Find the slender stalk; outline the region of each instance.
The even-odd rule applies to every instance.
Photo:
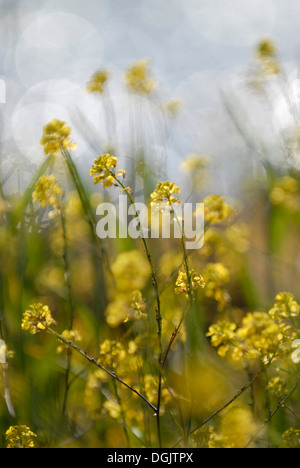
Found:
[[[74,308],[72,290],[72,285],[71,278],[69,257],[67,237],[66,223],[64,206],[62,201],[61,206],[61,220],[63,236],[63,241],[64,249],[63,256],[65,267],[65,279],[68,292],[69,314],[69,330],[71,331],[73,327],[74,319]],[[67,367],[65,381],[65,393],[63,402],[62,411],[63,416],[65,416],[69,391],[70,387],[69,380],[71,369],[72,354],[72,350],[68,347],[67,358]]]
[[[284,407],[286,402],[291,395],[295,392],[298,387],[298,384],[296,384],[291,391],[282,398],[278,403],[274,411],[271,412],[269,416],[264,422],[261,426],[256,433],[248,442],[243,448],[248,448],[256,439],[258,435],[273,418],[282,407]]]
[[[154,411],[156,415],[157,409],[149,400],[133,387],[120,378],[115,372],[108,369],[103,366],[99,361],[92,357],[84,350],[80,348],[71,341],[66,339],[61,335],[54,330],[48,327],[47,330],[50,334],[54,336],[62,342],[80,354],[92,364],[96,366],[102,370],[107,374],[124,386],[130,390],[140,398]]]
[[[159,374],[158,379],[158,396],[156,418],[157,416],[157,427],[159,446],[162,447],[161,427],[160,422],[161,397],[162,389],[162,359],[163,355],[162,342],[162,321],[161,308],[160,295],[159,290],[158,281],[151,254],[143,232],[143,228],[138,213],[135,209],[135,218],[137,219],[138,227],[141,233],[141,237],[149,264],[151,269],[152,279],[152,284],[154,289],[156,300],[156,313],[157,329],[159,349],[158,364],[158,370]],[[126,194],[131,204],[135,207],[135,202],[133,197],[127,187],[113,174],[112,174],[116,182],[123,190]]]
[[[122,421],[123,419],[123,427],[125,436],[127,443],[128,448],[130,448],[130,442],[128,430],[126,422],[125,415],[122,403],[122,401],[119,395],[116,383],[116,380],[113,380],[114,388],[115,393],[117,401],[121,411]]]
[[[192,288],[192,280],[190,271],[189,267],[188,256],[185,243],[183,232],[183,227],[180,223],[178,218],[176,212],[174,211],[175,218],[179,229],[182,233],[181,238],[181,244],[183,252],[183,263],[186,271],[188,283],[188,287],[189,303],[187,309],[183,312],[179,322],[172,335],[166,352],[162,362],[162,368],[164,368],[169,354],[171,350],[173,344],[180,332],[182,326],[184,322],[185,318],[194,302],[194,297]]]
[[[233,403],[252,386],[255,381],[257,380],[261,373],[261,369],[251,381],[241,388],[237,394],[230,400],[224,405],[216,411],[209,417],[205,420],[198,426],[192,430],[189,434],[189,436],[193,435],[196,432],[205,426],[213,419],[221,413],[226,409]],[[174,446],[173,448],[177,447],[184,440],[182,437]]]

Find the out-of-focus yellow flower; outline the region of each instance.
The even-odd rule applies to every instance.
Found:
[[[99,70],[93,75],[91,79],[87,85],[87,91],[91,93],[96,93],[101,94],[105,91],[105,86],[109,78],[109,74],[107,70]]]
[[[246,445],[256,432],[258,430],[258,426],[253,418],[253,416],[250,408],[245,406],[236,406],[238,407],[231,408],[226,412],[222,419],[220,430],[222,436],[226,440],[230,442],[234,448],[242,448]]]
[[[119,419],[121,415],[121,409],[120,405],[116,402],[109,400],[103,404],[103,408],[108,415],[113,419]]]
[[[101,182],[104,188],[108,188],[116,183],[116,177],[125,177],[126,172],[122,170],[116,172],[116,168],[118,165],[118,159],[107,152],[106,154],[99,156],[94,162],[91,169],[90,174],[93,178],[94,184],[98,184]]]
[[[205,217],[205,221],[209,224],[214,224],[221,223],[228,220],[231,215],[232,215],[233,211],[231,207],[225,202],[225,197],[218,195],[212,195],[205,198],[204,201]]]
[[[275,320],[282,319],[293,318],[298,317],[300,312],[300,308],[299,304],[295,300],[293,294],[284,292],[280,293],[276,296],[276,302],[273,308],[269,312],[270,316]]]
[[[140,251],[136,250],[131,250],[131,251],[120,253],[111,267],[116,281],[117,291],[131,298],[132,293],[137,290],[142,291],[146,285],[151,273],[150,267],[148,262]]]
[[[119,362],[125,358],[126,358],[126,353],[124,348],[122,344],[115,341],[107,340],[105,340],[100,346],[100,360],[102,364],[108,367],[113,367],[114,364]]]
[[[210,164],[211,160],[210,156],[199,154],[189,154],[184,160],[181,164],[181,169],[185,172],[192,173],[193,175],[194,171],[199,172],[199,171],[204,169],[205,168]]]
[[[170,206],[176,203],[181,203],[181,200],[173,196],[173,195],[178,194],[181,192],[180,187],[176,186],[174,182],[166,181],[168,182],[159,182],[156,187],[154,191],[151,195],[151,205],[155,205],[156,204],[160,205],[163,203],[168,203]]]
[[[154,91],[156,87],[156,83],[154,79],[150,76],[149,63],[148,59],[141,59],[133,64],[125,73],[125,82],[128,88],[132,91],[137,94],[144,95],[150,95]]]
[[[270,75],[276,75],[280,73],[280,67],[279,63],[277,59],[277,51],[276,47],[274,43],[271,39],[265,39],[260,42],[257,47],[256,56],[261,65],[261,70],[263,74]]]
[[[165,114],[173,118],[175,118],[178,114],[180,110],[182,107],[182,102],[181,100],[177,98],[173,98],[168,102],[161,104],[160,108]]]
[[[108,304],[105,311],[106,320],[108,325],[113,328],[116,328],[126,321],[128,319],[128,315],[130,311],[129,305],[127,300],[123,296],[117,297],[113,301]]]
[[[35,186],[35,190],[33,193],[33,203],[40,203],[41,208],[49,207],[53,209],[49,214],[50,219],[57,214],[61,213],[62,207],[62,198],[64,194],[63,190],[58,183],[57,179],[55,175],[42,175],[38,181]]]
[[[206,289],[205,294],[207,297],[215,299],[219,303],[218,310],[223,311],[230,301],[230,297],[225,287],[230,281],[230,276],[229,271],[223,264],[219,263],[209,263],[206,268],[204,272],[204,280],[207,286]]]
[[[270,200],[273,205],[283,206],[292,211],[297,211],[299,208],[299,198],[300,186],[298,181],[294,178],[289,176],[285,176],[276,180],[273,185],[270,195]]]
[[[132,293],[131,300],[131,310],[129,314],[125,320],[126,323],[130,320],[139,320],[144,317],[148,317],[147,316],[144,312],[146,308],[146,303],[140,291],[135,291]]]
[[[34,304],[30,306],[28,310],[26,310],[23,316],[22,324],[22,328],[24,331],[28,331],[33,335],[38,333],[38,332],[46,330],[46,328],[52,326],[50,325],[55,325],[55,321],[52,317],[51,312],[48,306],[37,303],[39,304]]]
[[[40,142],[44,149],[46,155],[52,154],[55,155],[61,151],[71,149],[71,150],[76,149],[76,145],[70,139],[71,128],[64,122],[54,119],[49,122],[43,129],[43,136]]]
[[[34,440],[38,436],[30,430],[30,428],[24,425],[19,426],[11,426],[6,432],[6,441],[8,449],[19,449],[34,448]]]
[[[202,276],[198,274],[193,270],[191,270],[190,273],[190,279],[192,290],[193,291],[190,291],[190,287],[188,279],[188,276],[186,272],[179,272],[178,279],[177,277],[175,292],[177,294],[186,294],[187,299],[188,298],[190,293],[192,293],[199,288],[203,288],[207,285],[206,284]]]
[[[283,433],[282,437],[285,443],[288,447],[289,448],[299,448],[300,446],[300,430],[292,428],[289,429]]]
[[[77,330],[66,330],[62,332],[62,337],[67,340],[71,341],[74,343],[78,343],[82,341],[82,338],[80,332]],[[57,347],[57,354],[62,354],[66,349],[66,351],[70,348],[66,345],[62,344]]]
[[[272,378],[269,382],[267,386],[267,390],[271,393],[271,395],[279,400],[280,399],[284,397],[288,392],[287,387],[285,383],[279,376]]]

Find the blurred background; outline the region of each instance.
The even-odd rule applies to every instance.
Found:
[[[221,193],[232,194],[238,193],[242,172],[255,171],[256,156],[236,130],[223,101],[238,101],[249,120],[248,127],[253,126],[252,131],[264,137],[274,160],[279,157],[274,145],[280,128],[290,125],[290,112],[282,112],[282,96],[286,91],[273,89],[272,110],[265,103],[257,113],[258,103],[249,89],[249,69],[256,45],[263,38],[272,37],[280,51],[280,58],[285,68],[287,89],[297,79],[299,47],[298,34],[299,2],[292,0],[285,2],[278,0],[229,0],[225,2],[218,0],[170,0],[166,1],[152,0],[87,0],[84,4],[78,0],[27,1],[23,0],[0,0],[0,75],[7,83],[7,104],[0,106],[1,123],[2,173],[7,173],[8,165],[13,164],[16,170],[6,182],[7,186],[22,190],[43,156],[39,141],[42,126],[54,117],[68,121],[72,126],[75,140],[78,144],[78,163],[84,166],[91,150],[83,131],[82,112],[95,129],[96,147],[99,153],[106,139],[103,111],[96,100],[85,92],[85,85],[94,71],[104,67],[111,71],[110,93],[115,107],[119,140],[116,150],[119,156],[130,158],[130,145],[128,141],[128,122],[131,117],[126,90],[123,81],[123,73],[128,65],[140,58],[150,58],[153,73],[159,84],[156,96],[157,103],[174,97],[182,99],[182,108],[168,135],[166,155],[168,163],[167,176],[183,184],[178,168],[183,157],[190,153],[206,153],[212,156],[214,169],[213,182]],[[163,151],[161,140],[148,124],[148,152],[159,157]],[[280,113],[280,123],[276,117]]]

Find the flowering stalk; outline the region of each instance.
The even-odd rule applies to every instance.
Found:
[[[162,321],[160,297],[158,282],[151,254],[143,232],[142,224],[137,210],[135,210],[135,215],[143,244],[151,271],[152,277],[152,282],[156,299],[156,316],[159,352],[158,359],[158,370],[159,374],[158,379],[158,396],[156,412],[157,423],[157,427],[159,446],[162,447],[161,433],[160,418],[162,383],[162,339]],[[118,176],[122,176],[125,177],[126,173],[122,170],[115,171],[118,164],[118,158],[107,153],[98,157],[95,161],[89,174],[93,177],[94,183],[97,184],[101,182],[104,188],[109,188],[113,186],[119,186],[128,198],[131,204],[135,207],[135,202],[130,188],[125,186]]]
[[[143,234],[143,228],[138,213],[135,209],[135,218],[137,219],[138,227],[141,233],[141,237],[147,257],[151,270],[152,278],[152,282],[155,294],[156,300],[156,314],[157,328],[159,349],[158,364],[158,369],[159,373],[157,411],[156,415],[157,419],[157,426],[159,443],[160,447],[162,446],[160,420],[161,397],[162,387],[162,360],[163,356],[162,341],[162,320],[161,309],[160,296],[158,282],[157,277],[152,258],[148,245],[145,238]],[[129,190],[114,174],[113,176],[115,181],[122,189],[126,194],[131,204],[135,207],[135,202],[133,197]]]

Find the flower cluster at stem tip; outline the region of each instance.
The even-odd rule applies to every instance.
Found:
[[[53,318],[50,310],[48,306],[38,303],[39,304],[34,304],[30,306],[28,310],[26,310],[23,316],[22,325],[22,329],[29,332],[34,335],[40,332],[45,330],[52,325],[55,325],[55,322]]]
[[[63,150],[76,149],[77,145],[70,140],[70,136],[71,130],[69,126],[64,122],[59,120],[53,119],[44,127],[42,139],[40,141],[41,145],[44,147],[44,151],[47,156],[51,154],[56,155]]]
[[[7,448],[11,449],[26,448],[34,448],[34,439],[38,436],[30,430],[30,428],[24,425],[18,426],[11,426],[6,432],[6,438]]]
[[[109,188],[113,186],[116,182],[116,178],[121,177],[125,178],[126,172],[122,170],[115,171],[118,164],[118,159],[114,156],[108,153],[105,154],[97,157],[92,166],[92,168],[90,171],[90,175],[93,176],[93,180],[95,185],[99,184],[101,182],[104,188]]]

